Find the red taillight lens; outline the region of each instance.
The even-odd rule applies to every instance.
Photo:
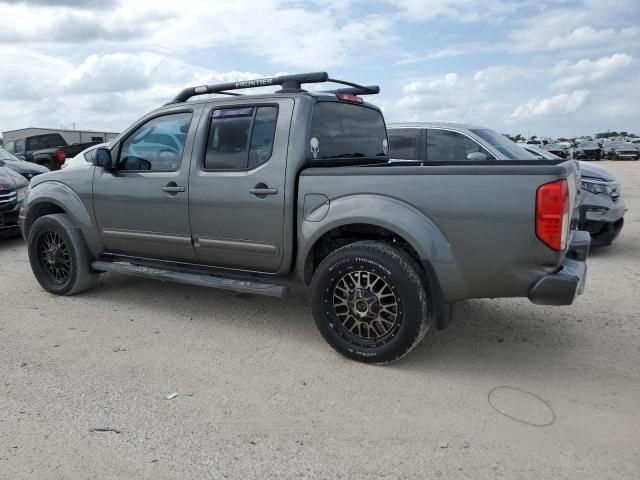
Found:
[[[338,99],[342,101],[361,104],[363,103],[363,99],[355,95],[344,93],[339,93],[336,95]]]
[[[551,248],[559,251],[564,250],[568,234],[570,217],[569,213],[570,205],[568,184],[566,180],[561,180],[543,185],[537,189],[536,210],[536,234],[541,241]]]
[[[65,162],[66,158],[66,155],[64,151],[65,150],[59,149],[56,152],[56,157],[59,163],[62,164]]]

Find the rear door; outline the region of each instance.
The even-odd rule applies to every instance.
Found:
[[[273,98],[261,102],[241,103],[223,107],[210,105],[203,112],[189,183],[189,214],[194,247],[199,260],[204,263],[222,267],[276,273],[282,262],[284,251],[285,179],[290,126],[294,104],[292,98]]]
[[[470,160],[469,155],[476,153],[481,153],[485,155],[487,159],[494,159],[493,155],[474,140],[462,133],[449,130],[429,128],[427,131],[426,146],[426,160],[429,162],[466,162]]]
[[[165,110],[143,120],[112,148],[112,156],[117,160],[117,169],[113,171],[96,170],[94,177],[94,210],[106,250],[111,252],[158,259],[195,261],[196,256],[191,243],[188,208],[189,170],[193,141],[202,107],[198,105],[182,105],[170,110]]]

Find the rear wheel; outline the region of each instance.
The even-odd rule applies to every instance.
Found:
[[[319,265],[312,282],[312,300],[314,319],[319,330],[327,342],[340,353],[354,360],[370,363],[388,363],[399,359],[411,351],[427,333],[431,322],[428,287],[417,262],[405,252],[382,242],[364,241],[354,243],[341,248],[332,253]]]
[[[83,238],[66,214],[45,215],[34,222],[29,232],[28,243],[28,251],[31,267],[35,277],[43,288],[48,291],[60,295],[73,295],[96,285],[98,278],[98,274],[90,269],[91,258]]]

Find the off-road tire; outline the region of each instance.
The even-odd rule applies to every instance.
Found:
[[[52,214],[41,217],[34,222],[28,234],[28,252],[31,268],[38,282],[45,290],[58,295],[72,295],[94,287],[98,281],[98,273],[91,269],[91,256],[84,240],[79,230],[75,228],[67,214]],[[65,250],[65,257],[68,263],[64,268],[69,273],[61,279],[56,279],[47,269],[45,257],[42,253],[44,243],[48,236],[59,239]]]
[[[360,241],[339,248],[326,257],[320,264],[314,274],[312,281],[312,308],[316,326],[324,338],[336,351],[349,358],[360,362],[382,364],[394,362],[409,353],[425,336],[432,322],[432,313],[430,294],[426,279],[417,261],[406,252],[388,243],[373,241]],[[362,277],[363,273],[358,272],[367,272],[365,278],[380,278],[393,292],[393,297],[397,302],[397,313],[393,325],[385,336],[379,340],[365,341],[349,330],[349,325],[355,325],[355,316],[343,313],[345,306],[336,305],[337,286],[344,279],[350,279],[349,273]]]

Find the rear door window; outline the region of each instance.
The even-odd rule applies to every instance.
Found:
[[[204,164],[204,170],[245,170],[255,168],[267,162],[272,154],[278,111],[278,106],[268,105],[270,106],[254,106],[216,109],[212,112]]]
[[[492,158],[488,152],[477,143],[461,133],[446,130],[434,129],[428,129],[427,134],[427,161],[432,162],[440,161],[445,162],[468,161],[467,157],[470,153],[474,153],[478,152],[485,153],[488,159]]]
[[[360,105],[338,102],[326,102],[319,102],[315,105],[312,120],[308,157],[314,164],[346,164],[387,162],[389,158],[389,151],[386,127],[380,111]]]
[[[15,142],[13,141],[9,141],[11,142],[6,143],[3,148],[10,153],[12,153],[12,155],[15,151],[15,147],[14,149]]]
[[[390,150],[389,156],[394,159],[415,160],[420,160],[420,129],[394,129],[388,131]]]

